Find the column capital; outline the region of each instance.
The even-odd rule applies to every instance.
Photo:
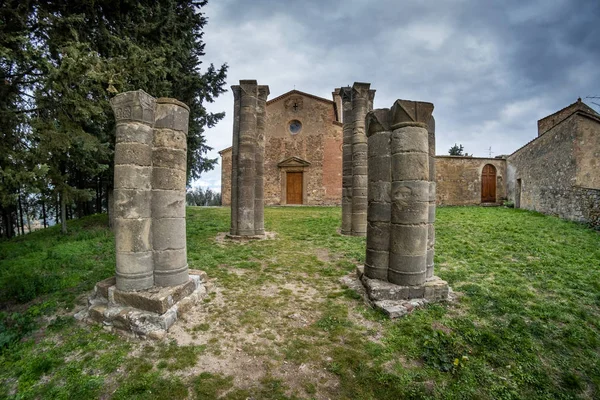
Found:
[[[270,90],[268,85],[259,85],[258,88],[258,94],[259,100],[264,101],[266,101],[267,98],[270,93]]]
[[[121,93],[110,99],[110,103],[114,113],[117,123],[124,121],[136,121],[148,124],[153,124],[156,99],[144,91],[142,90],[138,90]]]
[[[390,109],[385,108],[383,109],[378,109],[370,111],[366,116],[366,136],[369,137],[375,134],[382,132],[391,132],[390,115]]]
[[[398,99],[395,102],[391,109],[391,128],[396,129],[405,126],[413,126],[427,128],[429,122],[433,112],[434,106],[432,103]]]
[[[370,99],[371,97],[371,92],[373,92],[373,97],[375,92],[374,90],[370,90],[370,83],[360,82],[355,82],[352,87],[353,100],[355,98],[363,98]]]

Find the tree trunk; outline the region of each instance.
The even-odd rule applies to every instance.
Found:
[[[44,229],[47,228],[47,217],[46,213],[45,200],[42,199],[42,207],[43,225]]]
[[[65,197],[64,192],[60,194],[61,212],[61,232],[64,234],[68,233],[67,232],[67,212],[66,201]]]
[[[21,195],[19,190],[18,199],[19,213],[19,217],[21,229],[21,235],[24,235],[24,229],[23,212],[22,208]]]

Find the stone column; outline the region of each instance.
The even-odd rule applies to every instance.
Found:
[[[269,94],[269,87],[265,85],[258,86],[257,111],[257,135],[255,159],[256,174],[255,183],[254,220],[254,235],[265,235],[264,226],[264,164],[265,142],[266,110],[266,101]]]
[[[349,87],[344,87],[340,89],[340,94],[342,103],[343,139],[343,156],[342,160],[343,164],[342,185],[342,222],[341,233],[344,235],[352,235],[352,143],[353,128],[352,113],[352,89]]]
[[[152,246],[151,241],[151,202],[152,146],[155,99],[143,91],[139,90],[119,94],[110,100],[116,119],[116,133],[114,179],[114,225],[116,252],[116,285],[119,290],[126,291],[142,290],[152,287],[154,283]]]
[[[153,164],[152,175],[152,232],[154,256],[154,280],[156,286],[175,286],[187,282],[189,278],[186,251],[186,225],[185,212],[187,139],[189,115],[189,109],[185,104],[174,99],[166,98],[159,98],[156,103],[152,160]]]
[[[239,86],[232,86],[235,100],[234,111],[234,123],[232,157],[231,230],[229,235],[236,236],[255,236],[264,234],[264,176],[264,133],[266,121],[266,99],[269,93],[268,86],[258,86],[256,80],[241,80]]]
[[[429,144],[427,126],[433,110],[433,104],[403,100],[397,100],[390,112],[392,134],[391,143],[391,162],[392,198],[390,248],[390,263],[388,273],[388,281],[395,284],[406,286],[421,285],[425,282],[427,269],[427,247],[429,216]]]
[[[355,82],[352,89],[352,121],[353,125],[352,148],[352,235],[357,236],[366,236],[367,214],[367,141],[365,129],[365,118],[374,94],[369,89],[371,84]]]
[[[367,248],[364,274],[369,278],[387,281],[388,277],[390,241],[391,207],[391,158],[390,147],[392,134],[389,122],[389,109],[378,109],[368,114],[366,122],[368,141],[368,201],[367,224]]]
[[[239,143],[240,106],[241,87],[237,85],[230,86],[234,97],[233,128],[232,153],[231,184],[231,197],[230,201],[231,215],[230,235],[237,235],[238,207],[238,198],[237,194],[238,188],[238,167]]]
[[[436,197],[436,173],[435,164],[436,160],[435,133],[435,120],[432,115],[428,123],[428,135],[429,157],[429,205],[428,228],[427,251],[427,269],[426,278],[432,278],[434,273],[435,233]]]

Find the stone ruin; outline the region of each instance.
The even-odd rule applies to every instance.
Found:
[[[269,86],[258,85],[256,80],[240,80],[239,84],[231,87],[234,97],[231,196],[231,229],[228,238],[235,239],[259,239],[265,237],[264,222],[264,164],[265,142],[266,103],[269,92]]]
[[[89,308],[75,317],[87,319],[143,337],[162,337],[174,322],[206,293],[206,276],[203,272],[188,269],[186,250],[186,223],[185,216],[187,137],[190,109],[182,102],[168,98],[155,98],[141,90],[118,94],[111,101],[117,124],[116,129],[114,180],[114,196],[116,263],[116,276],[97,283],[89,302]]]
[[[365,118],[368,112],[373,109],[375,90],[371,90],[369,83],[355,82],[352,88],[344,87],[340,89],[340,95],[342,99],[343,117],[343,144],[342,148],[343,154],[342,159],[343,165],[342,188],[342,224],[341,231],[342,235],[365,236],[367,231],[367,140],[365,128]]]
[[[434,275],[435,215],[435,122],[432,116],[433,104],[406,100],[397,100],[391,109],[379,109],[369,112],[366,117],[366,129],[368,140],[368,195],[366,260],[364,268],[358,268],[358,275],[371,302],[391,317],[398,317],[427,302],[447,300],[449,291],[448,284]]]

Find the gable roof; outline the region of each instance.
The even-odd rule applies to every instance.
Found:
[[[594,110],[582,101],[579,97],[576,102],[569,105],[539,120],[538,121],[538,135],[541,135],[550,130],[564,121],[574,114],[577,113],[597,118],[600,118],[600,114],[599,114]],[[552,123],[546,127],[544,131],[541,131],[541,126],[546,122]],[[562,119],[555,121],[553,120],[558,117]]]
[[[294,94],[303,96],[308,97],[314,99],[318,101],[324,102],[328,104],[332,104],[335,105],[335,102],[332,100],[330,100],[320,97],[307,93],[294,89],[279,96],[267,101],[267,105],[271,104],[284,98]]]

